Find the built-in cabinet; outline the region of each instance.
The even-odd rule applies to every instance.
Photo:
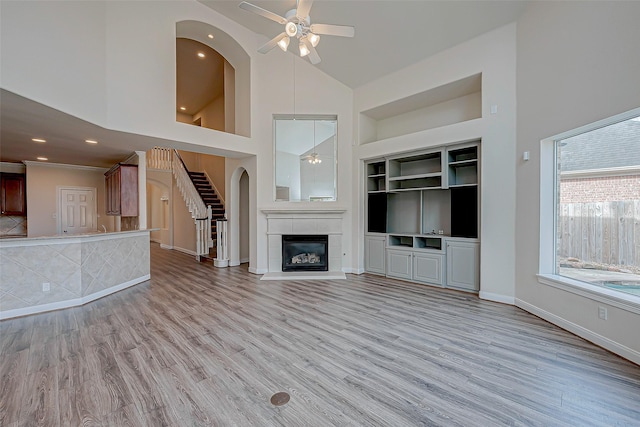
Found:
[[[26,196],[25,175],[17,173],[0,173],[0,209],[2,215],[21,216],[26,216]]]
[[[365,270],[369,272],[427,284],[475,292],[479,291],[478,189],[479,185],[479,141],[457,144],[366,162],[367,220],[365,239]]]
[[[386,236],[367,236],[365,239],[365,270],[371,272],[379,274],[385,274],[385,264]]]
[[[448,287],[471,291],[479,291],[479,265],[480,259],[479,246],[479,242],[462,239],[449,239],[446,244],[447,262],[447,283]]]
[[[138,172],[137,165],[118,164],[105,173],[106,214],[115,216],[134,217],[138,215]]]

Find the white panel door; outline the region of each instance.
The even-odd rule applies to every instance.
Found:
[[[92,232],[97,230],[95,194],[96,189],[78,189],[66,188],[60,190],[60,204],[61,230],[63,234],[78,234]]]

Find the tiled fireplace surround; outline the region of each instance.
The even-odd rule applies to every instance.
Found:
[[[282,235],[328,235],[329,273],[339,272],[342,276],[342,241],[343,235],[342,226],[344,210],[339,209],[329,210],[313,210],[299,209],[295,210],[277,209],[263,209],[262,211],[267,217],[268,253],[268,268],[269,274],[278,273],[286,277],[289,273],[282,273]],[[309,279],[314,276],[326,278],[326,272],[308,272]]]

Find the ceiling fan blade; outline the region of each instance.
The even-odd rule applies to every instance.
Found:
[[[321,59],[319,55],[316,50],[308,39],[305,37],[306,38],[302,38],[302,40],[305,45],[309,50],[309,58],[311,63],[315,65],[321,62]]]
[[[355,28],[351,26],[347,26],[326,24],[312,24],[310,27],[310,31],[316,34],[322,35],[326,35],[346,37],[354,37],[355,33]]]
[[[286,24],[287,20],[283,17],[260,7],[254,5],[250,3],[244,1],[239,4],[240,8],[264,17],[268,19],[272,20],[281,24]]]
[[[266,43],[258,49],[258,52],[264,54],[268,52],[273,49],[282,38],[287,36],[285,32],[283,32],[278,35]]]
[[[296,16],[303,19],[309,16],[309,14],[311,7],[313,3],[313,0],[299,0],[296,12]]]

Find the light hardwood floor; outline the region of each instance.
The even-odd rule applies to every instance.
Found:
[[[479,300],[476,296],[369,275],[349,276],[347,281],[262,281],[243,267],[220,269],[194,262],[191,257],[152,246],[152,280],[81,307],[0,322],[0,426],[120,426],[213,426],[394,426],[439,425],[445,426],[554,425],[588,426],[640,425],[640,367],[616,356],[515,307]],[[292,395],[287,405],[275,407],[269,397],[282,390]]]

